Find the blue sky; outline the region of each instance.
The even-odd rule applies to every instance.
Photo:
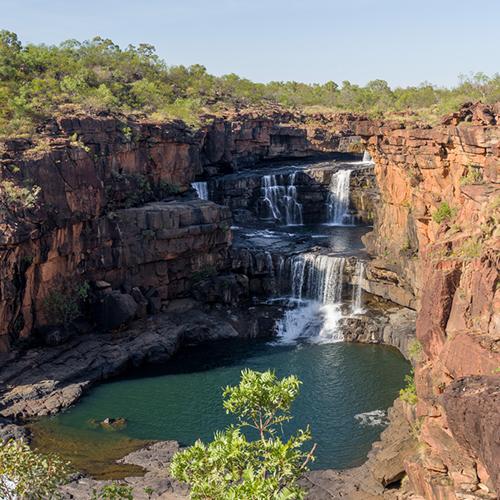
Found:
[[[459,73],[481,72],[491,75],[500,71],[499,57],[500,33],[495,23],[500,14],[500,2],[496,0],[415,0],[410,2],[406,0],[168,0],[133,1],[129,0],[0,0],[0,28],[15,32],[22,42],[57,44],[71,38],[82,41],[97,36],[110,39],[124,49],[129,44],[147,43],[155,46],[158,55],[170,65],[204,64],[209,72],[218,76],[232,72],[257,82],[294,80],[309,83],[324,83],[332,79],[340,85],[344,80],[361,85],[375,79],[385,79],[391,87],[413,85],[426,81],[442,86],[457,85]]]

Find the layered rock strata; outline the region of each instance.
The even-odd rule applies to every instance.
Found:
[[[353,127],[376,162],[375,170],[383,201],[375,207],[375,231],[365,239],[368,249],[386,262],[413,292],[419,309],[417,337],[423,347],[414,372],[418,398],[417,415],[420,452],[406,459],[406,471],[415,491],[427,499],[494,498],[500,489],[499,477],[500,457],[494,443],[498,438],[488,422],[496,421],[498,410],[494,403],[498,389],[498,377],[492,375],[500,366],[498,307],[498,287],[500,266],[498,222],[500,218],[500,192],[497,175],[499,164],[500,128],[496,108],[490,109],[480,103],[466,103],[461,112],[445,117],[434,129],[418,123],[357,122]]]
[[[119,297],[118,292],[131,296],[132,289],[140,288],[134,299],[140,311],[148,301],[148,309],[158,312],[171,298],[184,296],[191,291],[192,282],[219,265],[219,253],[231,245],[230,211],[210,203],[189,200],[190,186],[196,175],[213,175],[227,170],[232,171],[251,163],[273,159],[342,154],[356,150],[356,139],[346,130],[334,131],[322,125],[303,127],[295,123],[293,115],[276,113],[269,119],[250,114],[233,114],[230,118],[207,117],[205,126],[195,132],[180,122],[161,124],[123,121],[116,118],[63,117],[46,124],[43,130],[47,137],[33,142],[22,139],[5,140],[1,161],[0,250],[0,352],[9,352],[12,341],[29,336],[35,328],[54,321],[50,316],[51,293],[56,292],[73,305],[75,289],[83,283],[102,281],[109,284],[117,300],[129,311],[135,307],[130,299]],[[153,287],[155,297],[144,297]],[[100,325],[104,330],[121,325]],[[131,319],[138,314],[123,314]]]

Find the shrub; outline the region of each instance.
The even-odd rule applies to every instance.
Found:
[[[171,474],[180,481],[191,483],[190,499],[220,500],[225,499],[239,500],[302,499],[305,492],[296,482],[303,473],[307,471],[307,463],[314,458],[315,444],[309,453],[301,452],[300,447],[311,438],[309,427],[304,431],[300,430],[286,442],[282,442],[275,429],[291,419],[290,410],[291,403],[298,397],[300,383],[296,377],[292,375],[279,381],[271,370],[261,373],[246,369],[241,372],[241,381],[237,387],[226,387],[223,394],[225,399],[223,405],[227,413],[231,413],[237,416],[239,421],[238,425],[230,427],[223,432],[215,432],[213,443],[205,444],[199,440],[192,446],[174,456],[170,469]],[[249,442],[241,431],[243,427],[251,427],[257,431],[259,438],[255,441]]]
[[[459,210],[458,208],[451,208],[446,202],[442,202],[439,207],[432,215],[433,220],[438,223],[440,223],[446,220],[451,220],[455,218]]]
[[[76,318],[78,318],[81,314],[79,305],[80,301],[85,302],[88,298],[88,293],[90,289],[90,285],[87,281],[72,287],[72,281],[70,280],[67,285],[70,289],[65,292],[60,292],[53,289],[49,291],[49,296],[44,301],[44,306],[54,319],[57,324],[66,327],[70,326]]]
[[[0,439],[0,498],[7,500],[35,500],[50,499],[58,496],[56,489],[60,485],[67,483],[66,477],[71,471],[68,463],[52,455],[46,456],[33,452],[26,443],[10,441],[6,444]]]
[[[2,181],[0,184],[0,200],[4,202],[9,208],[20,207],[27,209],[33,208],[36,204],[41,191],[41,188],[28,182],[27,181],[25,187],[16,186],[13,181]]]
[[[181,189],[181,187],[180,183],[170,184],[172,183],[161,182],[160,184],[160,188],[166,192],[168,194],[176,194],[180,193]]]
[[[407,402],[413,406],[418,403],[418,397],[416,393],[416,389],[414,375],[414,369],[412,368],[410,375],[405,376],[406,387],[400,390],[400,396],[401,400]]]
[[[482,243],[476,240],[471,239],[461,244],[460,251],[463,257],[473,259],[480,257],[482,251],[483,245]]]
[[[133,500],[132,490],[135,488],[131,487],[128,487],[125,485],[116,484],[112,481],[110,486],[106,485],[102,487],[100,492],[98,494],[96,489],[93,489],[93,495],[91,500],[114,500],[118,499]]]
[[[401,248],[402,251],[406,251],[409,250],[411,245],[410,240],[408,234],[405,239],[405,241]]]
[[[193,283],[197,283],[202,281],[210,276],[215,274],[216,272],[216,267],[217,266],[213,265],[211,266],[207,266],[201,270],[198,271],[194,273],[191,279]]]

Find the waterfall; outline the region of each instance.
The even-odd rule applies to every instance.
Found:
[[[345,259],[340,257],[334,257],[326,255],[308,254],[296,256],[292,259],[291,273],[292,289],[293,297],[299,300],[303,298],[315,300],[325,305],[339,303],[341,298],[342,282],[343,271],[345,263]]]
[[[283,274],[287,274],[292,298],[298,305],[295,309],[287,310],[283,318],[277,322],[276,331],[284,342],[292,341],[300,337],[305,337],[318,342],[335,342],[343,340],[343,335],[338,325],[343,317],[341,309],[341,299],[345,258],[307,253],[295,256],[287,260]]]
[[[350,178],[352,170],[340,170],[332,176],[330,187],[330,192],[327,201],[327,222],[333,225],[353,225],[355,219],[348,213],[350,198]]]
[[[275,275],[273,261],[270,252],[265,252],[266,258],[266,266],[270,271],[270,280],[271,292],[274,296],[275,295],[277,291],[276,286],[276,277]]]
[[[271,215],[271,217],[289,225],[302,225],[303,221],[302,216],[302,205],[297,202],[297,192],[295,184],[296,173],[291,174],[275,175],[266,175],[262,177],[261,188],[265,203]]]
[[[368,151],[365,150],[364,152],[362,161],[365,163],[373,163],[373,160],[371,156]]]
[[[362,314],[364,311],[361,300],[362,298],[362,282],[364,275],[365,269],[363,261],[358,260],[356,264],[355,273],[355,282],[353,287],[352,300],[351,308],[352,314]]]
[[[194,182],[193,181],[192,186],[196,191],[198,195],[199,198],[203,200],[209,200],[207,182]]]

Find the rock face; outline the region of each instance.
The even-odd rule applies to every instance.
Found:
[[[296,200],[302,207],[302,217],[305,224],[327,222],[327,207],[332,181],[332,176],[345,167],[335,162],[324,162],[309,166],[295,167],[293,174],[287,173],[274,175],[276,182],[288,185],[293,182],[296,193]],[[219,204],[230,207],[237,222],[241,219],[241,214],[247,215],[249,211],[254,215],[258,215],[264,218],[271,216],[268,212],[268,208],[264,200],[263,176],[267,173],[264,169],[255,171],[228,175],[207,181],[207,187],[210,199]],[[357,166],[352,172],[350,179],[350,204],[351,212],[358,222],[371,223],[373,215],[373,200],[378,197],[378,189],[372,166]],[[293,176],[293,181],[289,179]]]
[[[183,345],[192,345],[217,339],[255,336],[255,332],[271,335],[275,317],[279,310],[272,307],[257,309],[243,305],[241,309],[229,306],[222,312],[213,311],[209,314],[203,311],[202,304],[188,299],[171,301],[167,311],[135,322],[126,331],[106,334],[96,332],[75,336],[58,346],[34,348],[20,358],[13,356],[0,368],[0,416],[15,419],[54,414],[74,403],[81,396],[83,391],[97,382],[122,373],[128,368],[146,363],[165,363]]]
[[[341,124],[338,132],[330,131],[320,119],[315,126],[304,126],[291,114],[275,113],[268,119],[251,113],[211,119],[198,131],[193,131],[179,121],[163,124],[140,122],[123,122],[114,118],[62,117],[47,126],[51,134],[34,145],[23,139],[5,140],[1,161],[0,189],[0,353],[8,352],[13,341],[27,337],[37,328],[54,322],[51,291],[61,294],[66,309],[73,307],[75,288],[86,282],[107,281],[113,294],[108,298],[98,297],[100,305],[95,305],[95,313],[102,318],[105,311],[116,308],[107,304],[115,300],[122,312],[111,321],[100,321],[97,326],[105,330],[120,328],[133,318],[159,312],[169,299],[186,297],[199,276],[220,265],[219,252],[231,246],[231,213],[228,209],[192,198],[190,187],[196,176],[230,172],[254,162],[310,156],[359,155],[355,136]],[[137,309],[129,298],[119,296],[118,291],[129,296],[137,286],[143,296],[153,287],[158,294],[150,297],[135,297]],[[51,345],[60,342],[69,333],[60,331],[45,337]]]
[[[357,122],[352,126],[374,159],[381,200],[375,207],[374,231],[364,239],[368,249],[379,258],[370,267],[393,273],[386,276],[414,297],[413,307],[418,308],[417,336],[423,348],[415,368],[415,379],[418,398],[417,414],[421,452],[406,459],[406,470],[415,492],[429,499],[495,498],[499,490],[500,463],[496,449],[498,414],[496,403],[499,380],[491,374],[500,366],[498,309],[500,297],[498,289],[500,265],[498,221],[500,216],[500,180],[497,176],[499,161],[500,132],[496,110],[479,103],[465,103],[461,112],[446,117],[434,128],[415,123]]]

